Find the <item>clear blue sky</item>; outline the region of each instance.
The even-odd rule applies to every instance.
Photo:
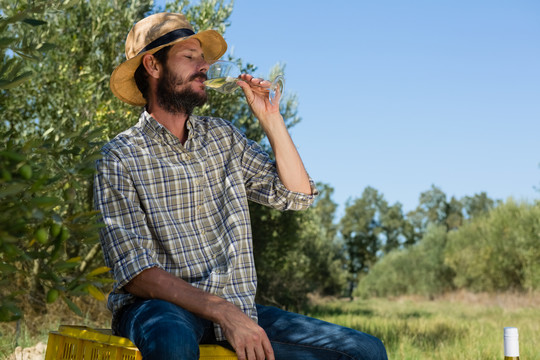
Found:
[[[512,195],[515,199],[532,201],[540,198],[540,153],[540,0],[354,0],[312,1],[276,0],[269,1],[235,0],[230,26],[224,35],[233,55],[258,66],[262,76],[277,62],[285,63],[286,91],[297,94],[302,121],[290,131],[310,174],[315,180],[330,184],[335,190],[333,198],[343,212],[346,199],[359,197],[366,186],[375,187],[390,203],[401,202],[406,212],[417,207],[419,194],[436,184],[449,196],[461,197],[485,191],[491,198],[505,200]]]

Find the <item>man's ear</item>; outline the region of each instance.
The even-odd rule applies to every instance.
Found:
[[[151,54],[145,54],[142,59],[142,63],[146,70],[149,75],[150,76],[157,79],[159,77],[161,70],[161,66],[155,57]]]

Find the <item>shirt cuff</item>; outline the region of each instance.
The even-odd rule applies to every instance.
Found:
[[[158,268],[162,268],[161,264],[154,259],[152,252],[146,249],[135,249],[128,252],[122,259],[115,263],[114,270],[114,276],[116,283],[113,290],[118,293],[124,293],[123,287],[139,274],[147,269],[156,267]]]
[[[311,194],[305,194],[300,192],[290,191],[278,180],[276,186],[278,192],[284,194],[286,201],[285,210],[304,210],[310,207],[313,203],[315,199],[319,192],[318,191],[313,180],[311,178],[309,179],[311,190]]]

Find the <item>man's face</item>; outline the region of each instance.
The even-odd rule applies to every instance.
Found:
[[[173,46],[169,52],[166,64],[164,64],[162,73],[158,81],[157,92],[156,96],[159,105],[167,111],[171,113],[185,113],[190,115],[195,107],[203,105],[207,99],[205,88],[203,83],[206,79],[206,72],[208,69],[208,63],[204,60],[204,56],[198,40],[194,39],[189,39]]]

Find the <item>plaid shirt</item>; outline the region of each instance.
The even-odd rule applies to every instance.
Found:
[[[190,283],[194,286],[221,297],[235,304],[256,322],[257,316],[255,305],[256,279],[248,204],[249,200],[284,210],[298,210],[307,208],[313,203],[314,196],[288,191],[280,181],[274,163],[256,143],[249,140],[229,123],[221,119],[191,116],[187,121],[188,138],[184,145],[144,110],[137,125],[117,136],[102,149],[103,158],[97,161],[94,194],[96,208],[101,211],[105,227],[101,230],[101,239],[106,265],[112,268],[115,284],[113,292],[109,295],[108,306],[113,313],[113,323],[118,312],[123,306],[134,301],[134,297],[123,289],[126,284],[146,268],[159,267]],[[216,339],[223,340],[221,329],[215,325]]]

